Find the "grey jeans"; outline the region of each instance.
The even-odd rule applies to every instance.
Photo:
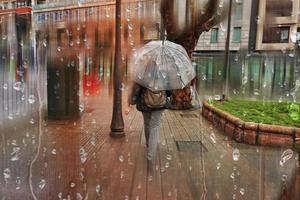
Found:
[[[159,135],[161,120],[163,110],[157,110],[159,111],[145,112],[141,112],[143,113],[144,121],[144,129],[146,141],[147,149],[147,159],[150,160],[154,160],[155,158],[157,147],[159,141],[160,133]]]

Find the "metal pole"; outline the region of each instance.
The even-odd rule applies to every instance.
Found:
[[[124,122],[122,114],[122,92],[121,88],[122,86],[121,65],[121,0],[116,0],[116,8],[115,15],[116,13],[115,40],[115,53],[113,77],[114,85],[113,106],[113,113],[111,125],[111,131],[110,136],[113,137],[121,137],[125,136],[124,129]]]
[[[225,84],[223,84],[223,98],[228,96],[229,94],[229,87],[228,89],[229,82],[228,84],[229,78],[229,63],[230,41],[231,23],[232,4],[232,0],[230,0],[229,3],[228,17],[227,34],[226,40],[225,53],[225,62],[224,60],[225,65],[224,70],[223,81],[225,81]]]

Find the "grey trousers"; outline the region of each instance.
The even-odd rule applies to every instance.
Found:
[[[163,110],[157,110],[159,111],[146,112],[142,112],[144,119],[144,129],[146,141],[147,149],[147,159],[150,160],[155,160],[155,158],[158,142],[159,144],[159,140],[160,134],[159,135],[161,120]]]

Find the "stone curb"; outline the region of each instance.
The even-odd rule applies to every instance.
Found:
[[[206,101],[203,101],[202,115],[215,125],[219,127],[229,136],[238,142],[250,144],[254,145],[277,146],[299,146],[300,142],[300,128],[292,127],[288,127],[276,125],[262,124],[251,122],[245,122],[239,118],[217,108],[210,104]]]

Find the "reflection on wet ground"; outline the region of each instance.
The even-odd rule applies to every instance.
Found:
[[[126,137],[122,139],[113,139],[109,137],[111,113],[111,91],[108,84],[104,84],[100,88],[98,95],[83,98],[80,118],[75,120],[40,120],[33,114],[19,121],[6,119],[5,126],[1,126],[1,144],[2,148],[1,157],[1,171],[3,175],[1,182],[2,189],[0,195],[6,199],[34,199],[63,199],[198,199],[203,195],[208,199],[278,199],[285,195],[289,199],[299,199],[299,153],[283,148],[269,148],[239,144],[226,137],[221,132],[200,116],[198,112],[167,111],[164,113],[156,169],[152,176],[148,174],[145,157],[145,144],[143,135],[142,118],[139,112],[133,111],[125,116],[126,132]],[[32,161],[39,150],[36,160]],[[41,121],[41,130],[38,129]]]
[[[135,111],[125,116],[127,137],[116,141],[109,137],[112,102],[112,82],[110,78],[113,68],[113,14],[114,10],[113,6],[89,8],[42,13],[31,15],[17,15],[13,14],[1,15],[0,32],[0,134],[1,157],[0,168],[0,195],[1,199],[137,199],[199,199],[203,197],[210,199],[278,199],[282,197],[289,199],[299,199],[300,174],[299,169],[299,153],[285,148],[268,148],[239,144],[231,140],[201,117],[197,112],[190,113],[169,111],[164,113],[161,138],[155,173],[151,177],[147,172],[142,122],[141,115]],[[124,6],[123,33],[123,65],[124,83],[122,89],[126,95],[127,89],[126,80],[128,73],[128,57],[141,43],[158,37],[156,3],[147,4],[129,4]]]

